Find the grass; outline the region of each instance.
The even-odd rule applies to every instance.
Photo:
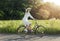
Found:
[[[45,29],[41,28],[43,29],[38,29],[38,32],[44,31],[46,34],[60,34],[60,20],[37,20],[38,24],[41,25],[45,26],[47,28]],[[18,27],[23,25],[23,22],[20,20],[0,20],[0,33],[16,33],[16,30]],[[32,22],[32,27],[31,25],[32,29],[35,23],[35,21],[29,20]],[[20,28],[20,32],[24,31],[23,30],[23,28]]]

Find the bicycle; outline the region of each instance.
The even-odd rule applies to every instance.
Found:
[[[38,34],[36,33],[40,34],[44,34],[45,32],[42,31],[40,32],[37,30],[42,28],[45,29],[46,29],[46,27],[42,25],[39,25],[37,21],[38,20],[35,20],[35,24],[32,30],[34,31],[31,33]],[[23,28],[23,30],[20,32],[24,33],[24,29],[27,28],[23,25],[21,27],[20,25],[17,29],[17,33],[21,33],[18,31],[22,29],[19,28]],[[29,30],[27,34],[30,33],[31,34]]]

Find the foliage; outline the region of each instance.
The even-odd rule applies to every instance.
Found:
[[[48,3],[47,1],[47,3],[43,3],[42,0],[0,0],[0,20],[3,19],[1,20],[7,19],[5,20],[9,20],[13,19],[11,20],[18,19],[22,19],[24,15],[25,10],[27,7],[31,7],[32,8],[31,12],[32,16],[33,16],[38,19],[44,19],[55,18],[59,18],[60,20],[60,8],[59,10],[60,6],[56,6],[56,5],[52,3]],[[44,14],[45,14],[45,15],[44,16]],[[57,15],[56,16],[56,14],[57,14]]]
[[[2,11],[4,13],[0,13],[0,17],[1,16],[0,18],[3,19],[8,19],[6,20],[15,19],[22,19],[23,15],[24,16],[23,12],[24,13],[26,8],[29,7],[36,7],[37,5],[38,3],[39,5],[40,0],[0,0],[0,12]],[[21,15],[22,15],[22,16],[21,17]]]
[[[37,30],[40,34],[41,31],[43,31],[47,34],[60,34],[59,31],[60,33],[60,25],[59,27],[60,23],[60,20],[37,20],[37,21],[39,25],[44,25],[42,26],[46,27],[46,29],[42,28]],[[4,21],[0,21],[0,33],[16,33],[16,31],[18,27],[23,25],[23,22],[20,20],[4,20],[6,21],[2,20]],[[35,21],[33,21],[29,20],[32,22],[32,26],[30,27],[34,27]],[[19,29],[21,30],[19,31],[21,34],[24,28],[23,27]]]
[[[38,19],[50,19],[50,18],[57,18],[57,19],[60,19],[60,9],[59,8],[60,8],[60,6],[58,6],[52,3],[49,3],[47,2],[47,3],[44,3],[37,7],[37,8],[34,8],[32,9],[31,13],[34,17]],[[48,16],[48,17],[45,17]],[[46,12],[46,11],[48,11]],[[44,15],[44,14],[46,14]],[[48,13],[47,13],[48,12]],[[48,15],[47,15],[48,14]],[[45,16],[46,15],[46,16]]]
[[[27,1],[29,0],[0,0],[0,19],[22,19],[22,16],[25,14],[23,14],[25,10],[24,10],[27,6],[25,5],[28,5]]]

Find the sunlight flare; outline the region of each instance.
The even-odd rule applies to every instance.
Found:
[[[60,0],[43,0],[43,2],[48,2],[53,3],[57,5],[60,5]]]

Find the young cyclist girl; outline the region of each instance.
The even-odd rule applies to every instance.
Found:
[[[28,20],[29,17],[33,19],[34,19],[30,13],[31,9],[32,8],[28,8],[25,10],[25,14],[22,20],[23,20],[23,22],[26,28],[26,29],[23,31],[28,32],[29,29],[32,33],[33,30],[31,28],[31,24]]]

